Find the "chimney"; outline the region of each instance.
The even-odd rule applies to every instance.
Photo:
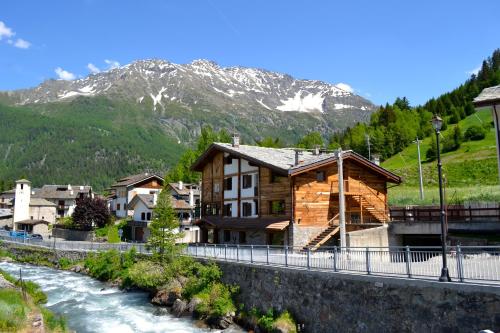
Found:
[[[71,184],[68,184],[67,186],[67,190],[71,191],[72,189],[72,188]]]
[[[319,145],[315,145],[313,152],[313,155],[320,155],[320,147]]]
[[[189,191],[189,203],[190,207],[194,207],[195,203],[194,205],[194,192],[192,188]]]
[[[302,153],[303,152],[299,150],[295,150],[295,159],[294,166],[296,166],[303,162],[304,161],[300,160],[300,156]]]
[[[239,147],[240,143],[240,137],[238,133],[233,133],[232,138],[232,147],[237,148]]]
[[[183,181],[179,181],[178,184],[178,186],[179,190],[183,190]]]
[[[380,165],[380,157],[376,155],[373,155],[372,158],[372,162],[377,165]]]

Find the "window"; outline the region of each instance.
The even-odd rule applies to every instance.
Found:
[[[120,203],[117,203],[117,210],[121,210],[121,206]]]
[[[232,203],[228,203],[230,204],[225,204],[224,207],[224,216],[229,217],[233,216],[232,215]]]
[[[251,188],[252,186],[252,175],[243,175],[242,178],[242,188],[244,189]]]
[[[20,184],[21,186],[20,185],[22,191],[23,188],[23,185],[25,184]]]
[[[277,200],[275,201],[271,201],[270,204],[270,214],[276,215],[280,215],[285,213],[285,204],[284,200]]]
[[[124,203],[123,207],[125,211],[126,209],[127,211],[127,203]]]
[[[230,230],[224,230],[224,242],[230,242],[231,238],[231,234]]]
[[[142,212],[141,215],[141,220],[144,221],[146,219],[145,216],[146,215],[145,212]]]
[[[242,205],[242,212],[243,216],[252,216],[252,204],[249,202],[243,202]]]
[[[318,182],[322,182],[326,181],[326,175],[325,171],[317,171],[316,174],[316,178]]]
[[[33,216],[31,216],[31,220],[33,220]]]
[[[232,157],[230,156],[228,156],[224,158],[224,164],[228,165],[232,164]]]
[[[232,177],[228,177],[230,178],[225,178],[224,181],[224,190],[230,191],[231,189],[232,191]]]
[[[153,213],[149,212],[146,214],[146,220],[149,221],[151,220],[152,214]]]
[[[259,215],[258,204],[258,200],[254,200],[255,211],[255,215]]]
[[[246,232],[242,231],[240,231],[239,234],[239,242],[242,243],[246,243]]]

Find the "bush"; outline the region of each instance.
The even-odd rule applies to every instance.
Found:
[[[132,265],[128,271],[127,279],[126,284],[133,285],[142,288],[149,289],[153,289],[161,286],[167,283],[170,278],[165,269],[162,265],[154,262],[148,261],[141,261]]]
[[[67,331],[67,327],[65,318],[62,316],[56,315],[49,310],[43,307],[40,308],[40,309],[43,316],[45,326],[49,328],[49,330],[53,332],[56,331],[60,331],[65,332]]]
[[[64,257],[60,257],[62,258],[59,258],[58,263],[59,268],[64,269],[66,269],[70,267],[73,263],[70,259]]]
[[[201,292],[195,295],[200,299],[201,303],[197,306],[196,310],[201,314],[211,317],[217,317],[224,316],[232,312],[236,312],[236,308],[234,304],[232,299],[232,295],[237,291],[235,287],[229,287],[221,283],[217,282],[218,283],[212,283],[210,287],[205,289]]]
[[[93,277],[103,281],[107,281],[114,280],[120,277],[125,279],[127,276],[127,271],[135,262],[136,250],[133,248],[122,254],[115,249],[96,253],[90,253],[85,260],[84,265],[89,271],[89,274]]]
[[[215,263],[204,265],[197,262],[194,262],[191,268],[190,276],[186,285],[183,291],[183,297],[190,299],[195,295],[205,290],[210,288],[211,285],[220,280],[222,273],[219,268]]]
[[[296,333],[297,331],[297,325],[295,321],[291,315],[288,311],[286,311],[276,318],[276,319],[273,324],[272,327],[274,331],[284,332],[285,331],[291,333]]]
[[[470,141],[476,141],[484,139],[486,135],[486,130],[482,127],[478,125],[472,125],[465,131],[464,136],[465,140]]]

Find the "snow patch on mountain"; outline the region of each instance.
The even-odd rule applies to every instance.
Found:
[[[323,106],[324,98],[321,92],[314,94],[299,90],[294,97],[291,97],[285,100],[280,100],[283,104],[277,107],[278,110],[283,111],[315,112],[316,111],[323,112]]]

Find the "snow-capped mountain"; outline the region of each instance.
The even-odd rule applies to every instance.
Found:
[[[285,112],[292,111],[314,113],[340,114],[351,111],[357,111],[368,115],[375,108],[372,103],[348,90],[344,84],[335,85],[313,80],[299,80],[288,75],[254,68],[236,67],[221,67],[213,62],[205,60],[196,60],[189,64],[176,64],[163,60],[141,60],[108,71],[90,75],[84,78],[72,81],[50,80],[44,82],[35,88],[9,92],[9,96],[18,104],[35,104],[51,102],[68,101],[78,96],[96,96],[100,95],[128,100],[134,103],[146,105],[156,112],[164,113],[170,103],[177,103],[190,108],[200,104],[209,109],[215,108],[233,113],[247,113],[256,110],[274,112]]]

